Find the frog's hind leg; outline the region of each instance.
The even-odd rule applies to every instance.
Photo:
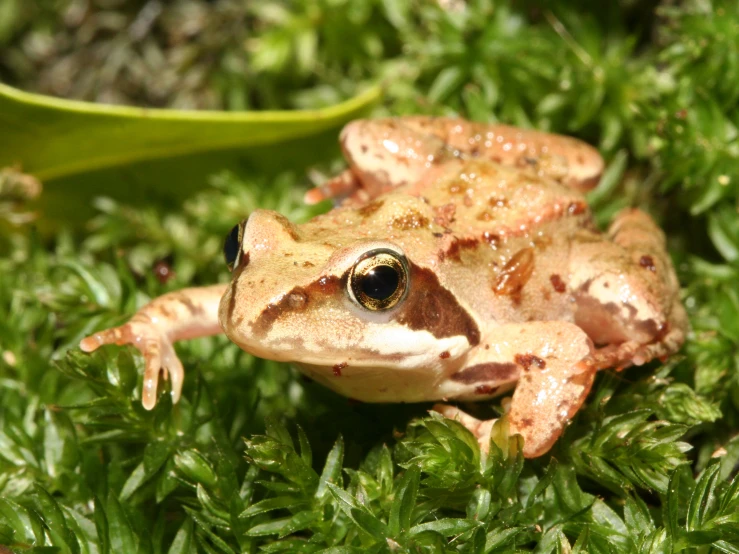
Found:
[[[604,168],[604,162],[598,151],[590,145],[572,137],[499,124],[487,124],[446,117],[431,118],[422,116],[403,117],[404,127],[419,133],[432,134],[440,139],[459,155],[465,158],[489,159],[503,165],[526,168],[578,190],[585,191],[594,188],[599,181]]]
[[[593,356],[598,369],[609,367],[623,368],[633,364],[640,365],[656,357],[666,356],[678,350],[684,339],[688,327],[687,316],[679,298],[679,285],[666,248],[664,234],[647,214],[637,209],[628,209],[619,213],[608,230],[609,241],[582,242],[573,244],[570,280],[577,306],[575,322],[585,330],[599,348]]]

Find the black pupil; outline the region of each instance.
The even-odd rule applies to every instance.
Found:
[[[240,247],[239,238],[239,225],[235,225],[227,236],[225,241],[223,250],[225,259],[227,264],[230,268],[234,265],[238,255]]]
[[[399,285],[400,277],[396,268],[386,265],[377,265],[365,274],[361,280],[361,289],[364,294],[369,297],[378,300],[385,300],[395,293]]]

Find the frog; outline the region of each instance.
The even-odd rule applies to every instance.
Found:
[[[459,402],[488,400],[512,393],[503,403],[509,434],[522,436],[524,457],[533,459],[549,451],[585,401],[599,370],[640,366],[656,358],[664,360],[680,348],[689,329],[677,278],[666,247],[666,237],[646,211],[628,207],[617,214],[604,232],[596,226],[584,194],[598,184],[605,164],[597,149],[575,138],[503,125],[474,122],[452,117],[409,116],[352,121],[344,127],[339,139],[348,169],[305,194],[308,204],[332,198],[335,207],[299,225],[273,210],[257,209],[230,231],[223,250],[232,275],[229,283],[182,289],[153,299],[123,325],[91,334],[79,343],[85,353],[109,344],[131,344],[145,356],[141,401],[146,409],[155,408],[162,379],[170,381],[169,393],[174,403],[180,399],[185,371],[172,345],[176,341],[223,333],[238,346],[257,357],[291,363],[311,379],[355,401],[381,403],[435,402],[432,409],[465,425],[486,451],[496,419],[481,420],[460,409]]]

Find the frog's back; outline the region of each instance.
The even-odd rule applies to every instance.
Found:
[[[431,169],[420,181],[399,188],[399,192],[404,192],[421,197],[439,213],[454,213],[452,218],[436,218],[449,230],[460,235],[495,235],[500,239],[523,236],[539,231],[548,224],[558,220],[560,229],[562,225],[576,227],[586,225],[590,218],[587,203],[581,193],[551,179],[537,175],[533,172],[488,161],[468,160],[456,160]]]
[[[598,233],[594,231],[588,206],[581,193],[545,177],[538,176],[532,172],[491,162],[464,161],[459,163],[450,163],[427,175],[424,180],[408,187],[406,192],[422,196],[436,215],[434,220],[443,227],[443,235],[439,237],[436,257],[441,281],[485,320],[492,322],[505,322],[560,319],[571,321],[574,315],[568,283],[570,247],[575,236],[580,240],[599,240]]]

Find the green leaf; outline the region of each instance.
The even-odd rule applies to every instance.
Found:
[[[429,98],[434,102],[438,102],[442,101],[452,94],[456,89],[460,87],[467,77],[460,67],[451,66],[443,69],[438,75],[434,81],[428,93]]]
[[[364,531],[378,540],[384,541],[388,536],[388,531],[384,523],[381,521],[364,506],[358,503],[357,500],[348,493],[334,485],[329,483],[328,487],[331,492],[338,502],[339,508],[348,516]]]
[[[127,515],[115,494],[111,492],[108,496],[106,507],[106,512],[108,524],[109,540],[111,552],[136,552],[138,548],[138,538],[132,528]]]
[[[734,545],[724,540],[718,540],[711,545],[718,550],[727,554],[739,554],[739,546]]]
[[[4,131],[0,136],[0,167],[20,164],[24,171],[46,181],[61,177],[145,160],[186,155],[209,151],[251,147],[318,133],[322,130],[336,127],[353,118],[379,99],[380,89],[375,87],[341,104],[320,110],[245,112],[183,111],[93,104],[24,92],[0,83],[0,126]],[[161,186],[177,186],[173,183],[162,182]]]
[[[98,540],[100,550],[100,554],[109,554],[110,552],[109,529],[107,517],[105,511],[105,509],[97,496],[94,499],[94,514],[93,514]]]
[[[716,488],[719,480],[720,464],[720,460],[715,459],[702,471],[689,502],[686,525],[687,531],[693,531],[703,529],[707,514],[715,509],[716,497]]]
[[[344,448],[343,438],[339,436],[328,455],[315,492],[315,498],[320,499],[324,498],[328,492],[327,486],[329,483],[337,485],[341,485],[341,472],[343,464]]]
[[[120,493],[119,498],[122,502],[128,500],[138,488],[142,486],[146,478],[146,472],[143,460],[129,476]]]
[[[304,168],[335,153],[339,128],[348,121],[360,117],[379,99],[382,91],[376,86],[343,103],[319,110],[247,112],[183,111],[101,105],[49,97],[24,92],[0,84],[0,167],[19,165],[24,171],[44,181],[44,191],[38,201],[43,217],[39,222],[43,231],[50,231],[61,223],[80,225],[93,213],[90,199],[101,196],[127,200],[134,204],[169,203],[180,200],[200,190],[208,176],[224,168],[243,173],[245,167],[273,174],[288,168]]]
[[[193,539],[193,519],[187,518],[179,529],[168,551],[168,554],[196,554],[197,552],[195,542]]]
[[[391,508],[388,523],[388,528],[391,535],[397,536],[406,532],[410,529],[412,522],[412,517],[413,511],[416,506],[416,500],[418,492],[420,477],[420,470],[418,466],[414,465],[407,468],[396,489],[395,496]]]
[[[76,553],[79,552],[79,546],[71,530],[68,526],[63,512],[57,501],[39,484],[34,487],[32,498],[37,513],[47,528],[53,545],[60,547],[62,552]]]
[[[468,531],[476,527],[478,523],[470,520],[459,518],[445,518],[414,526],[408,534],[413,535],[428,531],[433,531],[446,537],[459,535]]]
[[[291,496],[281,496],[262,500],[250,506],[238,516],[244,518],[279,509],[291,509],[304,504],[304,501],[298,498]]]
[[[217,478],[212,467],[203,455],[195,449],[189,449],[175,455],[174,460],[175,466],[188,478],[197,483],[201,483],[208,486],[214,486],[216,482]]]

